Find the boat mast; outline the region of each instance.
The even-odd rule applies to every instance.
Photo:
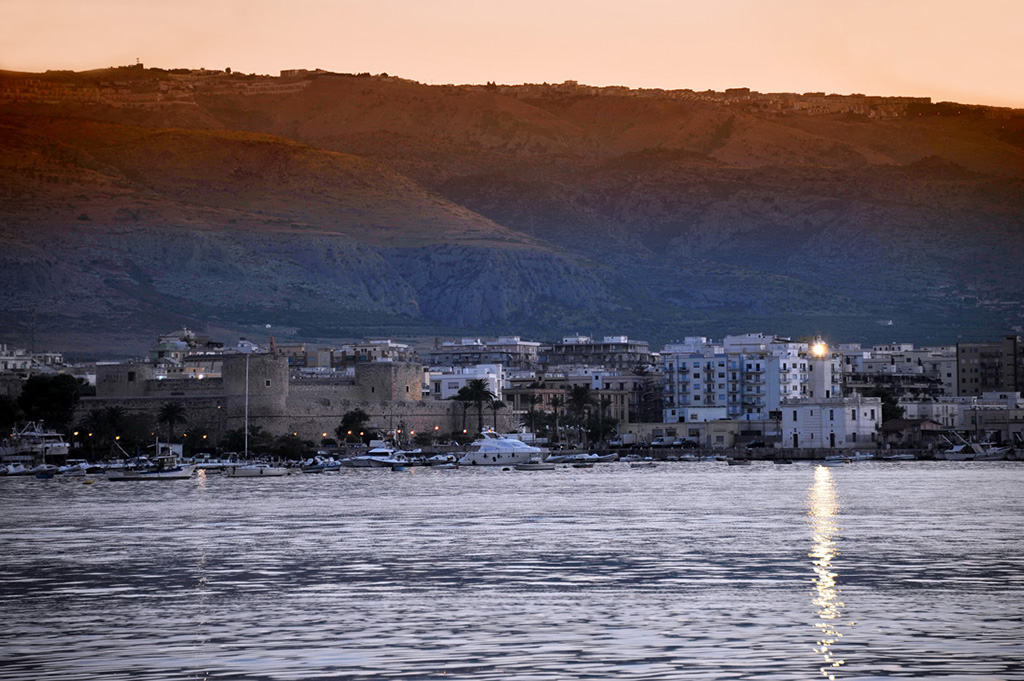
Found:
[[[249,354],[247,351],[246,356],[245,391],[245,404],[244,409],[245,413],[244,420],[244,447],[243,456],[248,458],[248,411],[249,389]]]

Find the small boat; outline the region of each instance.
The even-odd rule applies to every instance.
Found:
[[[657,463],[653,461],[642,461],[638,462],[630,462],[630,468],[653,468],[657,466]]]
[[[882,456],[880,460],[887,461],[915,461],[916,457],[910,453],[902,453],[896,454]]]
[[[830,456],[818,462],[818,465],[829,467],[836,467],[844,465],[846,461],[845,457],[839,456]]]
[[[775,459],[774,458],[773,463],[779,465],[793,464],[793,460],[791,459],[785,458],[783,459]]]
[[[574,468],[594,468],[594,463],[577,462],[570,465]]]
[[[726,460],[727,465],[732,466],[747,466],[751,465],[751,459],[745,459],[728,457]]]
[[[254,463],[250,464],[228,466],[223,468],[222,472],[225,477],[236,478],[267,477],[274,477],[283,476],[288,474],[288,469],[283,467],[276,467],[261,463]]]
[[[522,471],[529,471],[552,470],[556,469],[556,464],[551,462],[543,461],[536,461],[535,460],[515,464],[514,469]]]
[[[604,463],[617,461],[619,458],[618,454],[613,452],[608,454],[586,453],[575,453],[563,457],[562,462],[571,464],[582,463]],[[549,457],[546,460],[558,463],[558,461],[552,461],[553,457]]]
[[[106,474],[107,479],[111,481],[165,480],[190,479],[194,473],[195,465],[179,465],[174,455],[158,456],[156,466],[138,467],[130,465],[117,469],[107,469]]]

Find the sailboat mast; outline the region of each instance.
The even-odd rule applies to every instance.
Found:
[[[249,399],[249,354],[247,351],[246,358],[245,391],[245,404],[244,409],[245,413],[244,424],[244,449],[243,456],[248,457],[248,423],[249,407],[248,403]]]

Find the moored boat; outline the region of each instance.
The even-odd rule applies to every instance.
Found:
[[[458,464],[466,466],[512,466],[538,458],[542,459],[545,452],[540,448],[529,445],[519,440],[502,436],[493,431],[486,431],[481,434],[482,438],[475,441],[469,445],[469,450],[459,459]]]
[[[171,455],[157,456],[157,462],[155,466],[148,466],[138,467],[131,465],[116,469],[112,468],[106,471],[107,480],[114,481],[166,480],[190,479],[195,471],[195,464],[179,465],[175,456]]]
[[[289,474],[289,469],[282,467],[277,467],[262,463],[252,463],[246,464],[226,466],[222,470],[223,476],[231,478],[277,477]]]

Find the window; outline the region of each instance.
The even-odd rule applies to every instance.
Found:
[[[834,411],[833,409],[829,409],[829,420],[832,421],[834,420]]]
[[[265,387],[271,387],[272,381],[271,383],[271,379],[265,379]]]
[[[873,420],[875,419],[875,409],[872,408],[870,411],[870,419]]]
[[[798,420],[797,416],[797,412],[795,409],[792,413],[793,419],[794,422]]]
[[[851,419],[853,420],[857,420],[857,414],[856,409],[852,409],[854,410],[851,410]]]
[[[136,377],[136,372],[132,371],[128,371],[127,378],[128,382],[134,382]]]

